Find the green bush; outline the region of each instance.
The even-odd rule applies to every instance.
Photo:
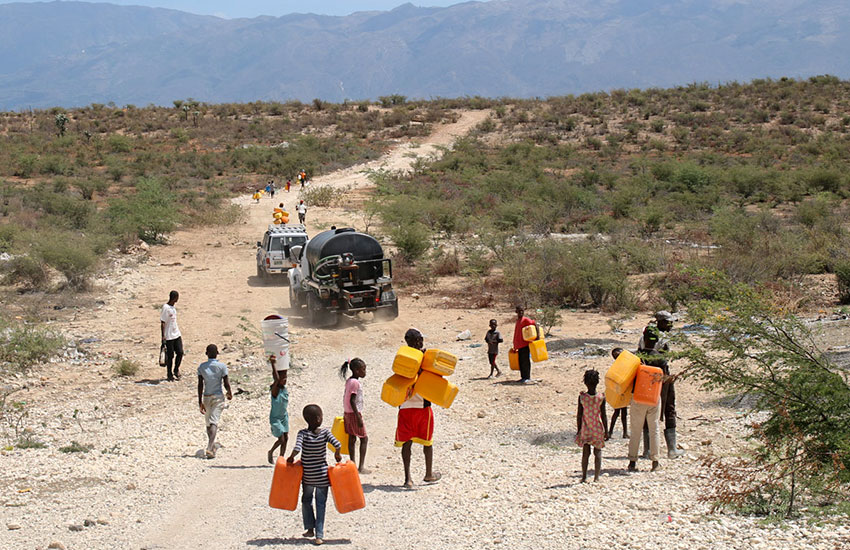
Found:
[[[89,445],[82,444],[75,441],[72,441],[69,445],[61,447],[58,450],[63,453],[86,453],[92,450],[93,446]]]
[[[42,289],[46,287],[49,280],[48,274],[42,261],[27,254],[23,254],[14,257],[5,264],[4,268],[3,283],[7,285],[21,285],[27,289]]]
[[[343,200],[348,192],[347,188],[343,189],[334,187],[329,185],[325,185],[319,186],[311,185],[301,192],[301,197],[308,206],[326,207],[331,207],[335,206]]]
[[[727,299],[720,302],[703,302],[690,311],[691,318],[712,328],[697,341],[686,341],[681,348],[689,364],[680,374],[695,376],[709,389],[719,389],[739,398],[750,397],[754,414],[749,426],[754,444],[743,456],[707,458],[707,478],[714,480],[712,491],[701,498],[725,506],[760,514],[791,516],[803,505],[842,502],[850,498],[850,385],[846,369],[834,364],[818,345],[807,323],[775,305],[772,297],[749,286],[730,287]]]
[[[38,363],[46,361],[57,353],[64,344],[64,339],[59,335],[33,324],[0,320],[0,363],[4,368],[23,371]]]
[[[42,238],[37,245],[36,252],[38,257],[46,264],[56,269],[64,275],[69,286],[74,289],[81,290],[88,286],[89,280],[95,269],[97,261],[97,257],[85,238],[66,235],[61,238],[57,235],[49,235]]]
[[[407,262],[414,263],[423,256],[430,246],[430,233],[425,225],[419,222],[410,222],[412,223],[401,224],[394,227],[389,231],[390,238],[400,254]]]
[[[18,439],[15,443],[15,447],[19,449],[40,449],[48,447],[46,444],[36,439],[30,434],[26,434],[18,438]]]
[[[845,260],[837,263],[834,267],[834,272],[836,277],[839,301],[840,304],[850,304],[850,261]]]
[[[113,370],[120,376],[128,377],[136,375],[140,368],[138,363],[125,358],[119,358],[113,366]]]
[[[115,233],[122,236],[125,241],[129,242],[137,237],[142,240],[149,243],[159,242],[166,234],[174,229],[178,218],[177,202],[175,196],[163,184],[160,180],[141,178],[135,184],[136,193],[126,198],[112,200],[106,211],[107,216]]]

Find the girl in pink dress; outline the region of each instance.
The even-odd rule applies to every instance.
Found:
[[[586,371],[584,375],[584,382],[587,388],[587,392],[581,392],[578,399],[576,444],[582,447],[582,483],[586,481],[590,451],[592,445],[595,461],[595,468],[594,481],[598,481],[601,467],[602,451],[605,442],[608,438],[607,431],[607,414],[606,416],[604,394],[597,394],[596,389],[599,382],[599,372],[591,369]]]

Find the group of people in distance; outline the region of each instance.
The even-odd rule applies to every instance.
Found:
[[[276,191],[275,183],[273,179],[270,179],[263,189],[266,195],[273,199]],[[307,174],[303,169],[297,173],[297,180],[300,185],[300,189],[303,190],[308,183]],[[258,204],[263,194],[260,189],[257,189],[252,195],[252,197]],[[287,193],[291,191],[292,182],[291,178],[288,177],[284,185],[284,189]]]
[[[601,468],[602,450],[612,435],[618,415],[622,418],[623,438],[629,438],[628,453],[629,463],[627,469],[631,472],[637,471],[638,453],[642,435],[644,443],[643,457],[651,460],[651,472],[659,467],[658,455],[659,451],[658,437],[659,420],[665,420],[664,434],[668,451],[668,458],[677,458],[684,453],[677,448],[674,376],[670,375],[669,365],[665,355],[670,351],[666,335],[673,327],[674,316],[666,311],[660,311],[655,314],[655,322],[648,325],[643,331],[638,345],[637,354],[644,364],[660,368],[664,372],[660,400],[657,405],[648,405],[632,401],[629,406],[614,410],[609,428],[606,415],[605,396],[596,392],[600,377],[599,372],[593,369],[585,371],[583,380],[587,390],[579,394],[577,409],[577,431],[575,442],[582,447],[582,482],[586,482],[589,459],[592,448],[594,456],[594,481],[598,481]],[[622,348],[613,348],[612,357],[616,360],[622,352]],[[631,412],[630,435],[626,429],[626,419]]]
[[[578,397],[576,444],[582,447],[581,482],[586,481],[590,453],[594,453],[594,480],[598,481],[605,442],[611,437],[617,417],[622,416],[623,438],[629,437],[628,471],[635,471],[641,435],[644,435],[644,456],[652,460],[652,471],[658,468],[658,423],[661,418],[667,424],[664,432],[670,458],[677,458],[674,377],[670,377],[666,354],[670,349],[665,335],[671,330],[674,318],[669,312],[662,311],[655,314],[655,322],[644,329],[637,350],[644,363],[660,367],[665,375],[659,405],[649,406],[631,402],[630,407],[616,410],[608,427],[604,394],[598,392],[599,372],[590,368],[584,374],[585,390]],[[329,485],[327,457],[328,443],[335,449],[334,456],[338,463],[341,459],[341,443],[323,426],[323,410],[316,404],[308,404],[302,411],[307,427],[298,432],[294,447],[286,460],[292,463],[300,453],[303,467],[302,513],[306,537],[314,538],[316,544],[323,544],[325,510]],[[425,464],[424,483],[436,483],[443,476],[433,469],[434,414],[430,402],[411,391],[398,410],[394,442],[401,450],[405,489],[414,487],[411,472],[412,448],[414,443],[422,445]],[[368,439],[364,416],[363,379],[367,372],[367,365],[361,358],[354,358],[342,363],[338,373],[345,381],[342,399],[344,432],[348,435],[348,453],[362,474],[370,473],[365,467]],[[207,360],[198,366],[198,406],[205,419],[207,442],[204,457],[212,459],[216,453],[215,440],[225,401],[232,399],[227,365],[219,361],[217,345],[209,344],[206,348]],[[276,451],[285,456],[289,438],[289,394],[287,389],[288,371],[276,369],[276,357],[270,355],[271,372],[269,424],[274,441],[267,454],[268,462],[274,464]],[[168,380],[180,379],[179,369],[183,356],[182,338],[177,323],[178,291],[171,291],[168,302],[161,309],[161,330]],[[525,315],[524,307],[517,305],[512,347],[519,356],[520,384],[532,383],[528,344],[522,337],[523,328],[537,323]],[[491,319],[485,338],[491,378],[502,374],[496,363],[499,345],[503,342],[496,319]],[[412,327],[403,335],[406,345],[425,352],[424,335]],[[626,432],[627,412],[631,412],[631,435]],[[616,347],[611,353],[615,359],[622,350]]]

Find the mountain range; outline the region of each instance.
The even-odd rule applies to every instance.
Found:
[[[406,4],[387,12],[361,12],[342,17],[303,14],[245,19],[224,19],[163,9],[80,2],[19,3],[0,5],[0,110],[107,103],[144,105],[163,104],[189,97],[208,102],[371,99],[395,93],[418,98],[469,96],[524,97],[559,95],[617,88],[662,87],[699,82],[717,83],[765,77],[803,77],[817,74],[850,75],[850,4],[845,0],[495,0],[487,2],[468,2],[444,8],[426,8]]]

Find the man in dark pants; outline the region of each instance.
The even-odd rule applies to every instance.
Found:
[[[515,309],[517,316],[513,339],[513,348],[517,353],[520,370],[520,383],[526,384],[530,384],[534,383],[531,377],[531,367],[529,343],[523,339],[522,331],[525,326],[537,324],[532,320],[524,315],[524,307],[518,304]]]
[[[175,306],[179,298],[179,294],[176,290],[172,290],[169,295],[169,299],[168,303],[164,304],[161,311],[161,337],[166,349],[167,381],[173,381],[180,378],[179,370],[182,360],[184,354],[181,334],[177,322],[177,314]]]
[[[665,376],[665,380],[662,385],[660,419],[665,422],[664,435],[668,450],[668,458],[677,458],[685,453],[677,449],[675,394],[674,381],[670,377],[669,365],[665,356],[669,351],[669,344],[665,335],[672,329],[674,318],[672,314],[666,311],[660,311],[655,314],[656,323],[648,325],[644,330],[639,343],[638,352],[645,364],[661,368]]]

